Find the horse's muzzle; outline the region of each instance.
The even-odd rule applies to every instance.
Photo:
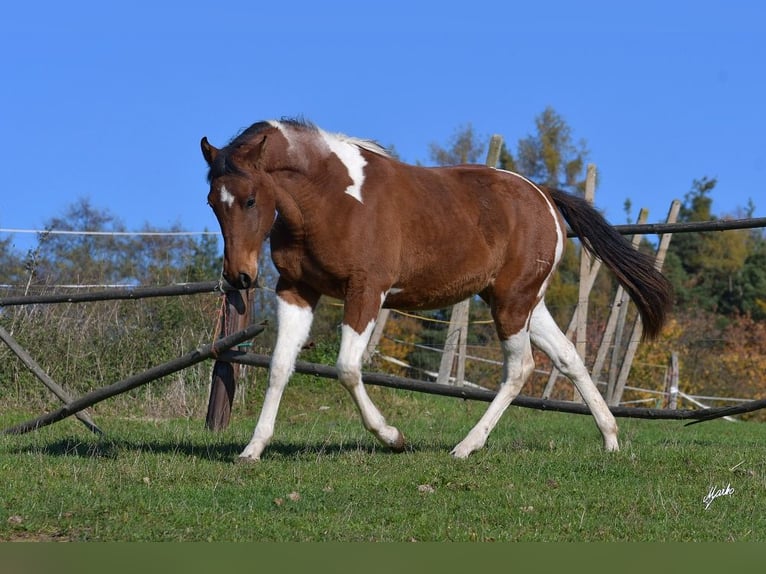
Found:
[[[221,287],[223,291],[232,289],[241,290],[246,290],[254,286],[255,282],[248,273],[240,273],[234,277],[230,277],[224,274],[221,275],[222,281]]]
[[[238,273],[237,280],[235,284],[239,289],[249,289],[253,283],[251,277],[246,273]]]

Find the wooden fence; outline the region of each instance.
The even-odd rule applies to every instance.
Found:
[[[230,350],[263,331],[263,324],[252,324],[251,312],[253,291],[228,290],[222,293],[218,324],[219,338],[211,344],[202,346],[178,358],[73,399],[63,387],[51,379],[7,331],[0,326],[0,338],[20,359],[64,404],[61,409],[5,430],[5,434],[16,434],[36,429],[74,415],[93,432],[102,433],[85,410],[96,403],[205,360],[214,359],[206,425],[211,430],[221,430],[229,424],[239,364],[268,368],[269,356]],[[467,338],[467,301],[454,306],[447,336],[447,344],[436,383],[376,373],[363,373],[365,383],[474,400],[491,401],[495,391],[448,383],[462,380],[465,362],[465,342]],[[765,400],[750,401],[734,407],[724,407],[701,410],[677,410],[672,402],[669,409],[618,407],[641,331],[640,319],[630,327],[628,350],[619,371],[610,380],[606,398],[614,415],[626,417],[688,419],[699,421],[749,412],[766,407]],[[0,297],[0,308],[12,306],[146,298],[222,292],[219,280],[162,287],[111,288],[93,292],[12,297]],[[684,223],[675,223],[679,205],[674,201],[665,224],[645,224],[641,215],[637,224],[613,226],[621,234],[634,234],[633,243],[637,246],[641,234],[660,234],[661,238],[656,260],[660,269],[671,233],[742,229],[766,227],[766,218]],[[587,260],[583,249],[578,303],[567,331],[568,336],[576,333],[578,343],[584,340],[588,290],[592,287],[601,262]],[[626,296],[618,290],[593,370],[594,379],[599,376],[609,347],[616,348],[616,338],[622,337]],[[581,414],[589,413],[585,405],[575,401],[558,401],[548,398],[558,376],[554,369],[541,399],[520,395],[512,404],[524,407]],[[337,378],[334,367],[298,362],[296,371],[323,377]],[[385,326],[388,310],[383,310],[373,335],[367,356],[372,354]],[[500,138],[493,138],[488,159],[490,164],[501,143]],[[677,367],[674,387],[672,372],[666,384],[671,397],[677,391]],[[590,181],[595,177],[595,167],[588,167]],[[456,376],[452,376],[455,360],[458,366]]]

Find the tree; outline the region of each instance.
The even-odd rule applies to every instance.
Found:
[[[75,235],[41,234],[39,245],[39,266],[37,272],[39,279],[44,282],[57,284],[66,283],[116,283],[121,281],[125,275],[125,265],[131,259],[132,253],[129,249],[125,237],[108,234],[112,232],[125,232],[125,227],[121,220],[106,210],[100,210],[94,207],[87,198],[81,198],[67,208],[63,216],[51,218],[45,225],[45,229],[69,231],[85,231],[103,233],[105,235]]]
[[[192,240],[190,247],[190,256],[186,258],[185,273],[186,281],[190,282],[210,280],[220,276],[222,263],[219,246],[217,237],[210,235],[205,235],[196,240]]]
[[[159,229],[144,225],[143,232],[165,232],[169,235],[136,235],[129,240],[129,250],[133,254],[130,260],[125,262],[123,269],[127,280],[143,284],[163,284],[196,281],[203,281],[215,279],[220,275],[221,261],[216,236],[203,236],[198,239],[181,234],[182,228],[178,224],[166,229]]]
[[[94,207],[89,200],[81,198],[67,208],[62,216],[53,217],[45,225],[46,229],[95,232],[88,235],[41,233],[36,262],[37,282],[50,284],[163,284],[215,279],[220,273],[220,257],[217,238],[213,235],[196,238],[181,234],[181,225],[175,225],[166,230],[144,225],[142,231],[147,234],[126,235],[123,222],[107,210]]]
[[[12,244],[11,237],[0,240],[0,284],[5,285],[21,285],[25,279],[25,266],[23,258],[15,251]]]
[[[570,191],[584,193],[585,183],[585,170],[588,153],[585,140],[574,141],[571,129],[562,116],[549,106],[535,118],[536,133],[519,140],[515,157],[506,147],[501,155],[500,168],[516,171],[535,182]]]
[[[430,153],[432,161],[441,166],[465,164],[470,163],[482,163],[486,147],[475,132],[472,124],[469,123],[456,129],[449,142],[446,148],[432,142],[430,145]]]
[[[729,315],[738,314],[743,314],[759,321],[766,320],[766,243],[760,235],[751,234],[751,240],[752,246],[741,268],[731,276],[730,288],[721,294],[719,305],[720,311]]]
[[[727,315],[744,310],[745,304],[741,296],[751,288],[742,283],[748,277],[757,284],[759,274],[757,268],[748,276],[742,275],[747,260],[752,251],[751,235],[745,230],[733,230],[720,233],[700,232],[677,234],[670,245],[666,262],[667,274],[674,286],[677,304],[684,309],[702,309]],[[718,219],[712,212],[713,201],[711,195],[717,183],[716,179],[704,177],[693,181],[691,190],[686,194],[679,213],[679,222],[713,221]]]

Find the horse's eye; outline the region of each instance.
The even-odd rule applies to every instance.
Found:
[[[254,207],[255,203],[255,200],[252,196],[248,198],[246,202],[246,206],[247,208],[251,208]]]

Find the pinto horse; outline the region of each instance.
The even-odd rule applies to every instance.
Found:
[[[397,452],[405,448],[404,434],[389,424],[370,399],[362,383],[362,358],[381,307],[415,310],[441,308],[478,294],[490,307],[505,361],[499,391],[480,420],[450,453],[460,459],[483,447],[489,434],[533,370],[532,343],[546,353],[558,369],[572,380],[594,417],[607,451],[618,451],[617,424],[574,347],[554,321],[544,303],[544,294],[564,250],[566,221],[585,247],[612,271],[638,307],[646,337],[660,332],[671,297],[670,284],[654,267],[652,258],[633,249],[585,199],[530,182],[519,174],[478,165],[427,168],[401,163],[372,141],[330,133],[301,120],[255,122],[220,150],[203,138],[200,145],[209,169],[209,202],[220,225],[224,241],[223,278],[237,290],[254,286],[263,243],[270,235],[272,259],[280,275],[276,286],[278,329],[263,406],[251,440],[239,457],[257,461],[272,437],[280,400],[302,346],[307,342],[317,301],[324,295],[344,301],[340,348],[337,360],[338,379],[354,399],[365,427],[383,444]]]

